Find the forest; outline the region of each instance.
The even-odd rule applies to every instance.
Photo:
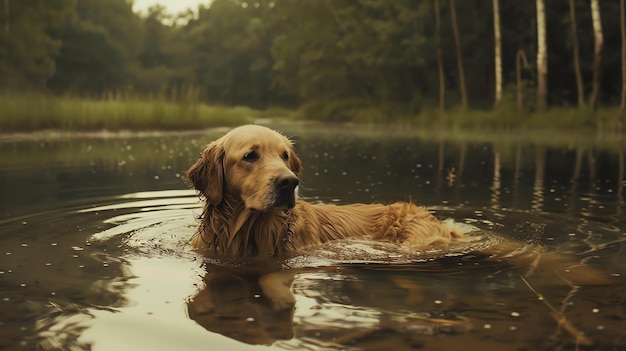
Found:
[[[215,0],[183,13],[170,14],[161,6],[151,7],[147,13],[134,13],[131,0],[2,0],[0,7],[0,86],[1,102],[15,96],[41,96],[93,100],[156,99],[181,103],[247,107],[256,110],[284,108],[309,118],[331,121],[387,121],[421,115],[423,121],[451,114],[504,120],[508,125],[540,113],[535,119],[559,118],[561,114],[580,116],[584,123],[593,124],[595,115],[611,115],[605,120],[621,127],[626,96],[626,35],[623,0],[514,1],[486,0],[260,0]]]

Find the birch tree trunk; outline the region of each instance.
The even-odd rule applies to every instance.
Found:
[[[574,0],[569,0],[569,5],[571,21],[572,38],[573,46],[573,57],[575,72],[577,86],[578,100],[578,106],[580,107],[584,106],[585,101],[584,94],[583,82],[580,65],[579,54],[579,43],[577,33],[577,22],[575,12],[575,7]]]
[[[601,69],[601,59],[603,43],[603,37],[599,6],[599,0],[591,0],[591,10],[594,35],[594,50],[593,73],[592,90],[590,98],[590,106],[595,110],[599,93],[599,89]]]
[[[445,77],[443,65],[443,57],[441,37],[440,10],[439,0],[434,0],[435,7],[435,11],[436,33],[435,33],[437,45],[437,60],[439,79],[439,100],[440,110],[442,113],[445,112]]]
[[[493,0],[493,7],[494,29],[494,39],[495,43],[494,45],[495,55],[494,59],[495,65],[495,100],[494,105],[498,106],[502,98],[502,72],[501,49],[501,36],[500,27],[499,4],[499,0]]]
[[[538,79],[537,86],[537,108],[540,110],[544,110],[547,106],[547,51],[546,28],[546,22],[544,0],[536,0],[537,14],[537,38],[538,42],[537,57],[537,75]]]
[[[460,41],[460,37],[459,33],[456,13],[455,4],[454,0],[449,0],[451,15],[454,37],[458,68],[459,72],[459,80],[462,102],[462,106],[463,110],[466,110],[468,105],[464,71],[463,64],[463,59]]]
[[[620,24],[622,35],[622,96],[619,108],[620,116],[626,108],[626,17],[626,8],[624,8],[624,0],[620,0],[619,5],[619,12]]]

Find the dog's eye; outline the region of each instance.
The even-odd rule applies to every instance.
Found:
[[[253,162],[258,160],[259,158],[259,154],[255,151],[250,151],[243,156],[243,160],[249,162]]]
[[[289,154],[286,150],[281,156],[283,160],[287,161],[289,158]]]

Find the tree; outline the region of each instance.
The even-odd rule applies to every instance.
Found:
[[[440,5],[439,0],[434,0],[435,19],[436,23],[435,34],[437,46],[437,63],[439,78],[439,107],[441,112],[445,112],[445,74],[443,64],[443,54],[442,47],[441,32]]]
[[[526,56],[523,50],[519,49],[516,55],[516,84],[517,106],[517,110],[520,115],[523,113],[524,107],[523,100],[524,102],[522,76],[521,74],[523,64],[526,69],[530,67],[529,66]]]
[[[197,98],[196,80],[194,78],[193,56],[191,55],[190,40],[184,29],[184,25],[178,25],[178,20],[187,24],[193,17],[184,18],[190,13],[179,14],[175,16],[167,13],[164,7],[159,4],[149,8],[146,14],[142,19],[145,34],[141,50],[138,55],[139,68],[137,70],[133,89],[143,94],[163,94],[167,93],[170,98]]]
[[[502,64],[501,41],[500,23],[499,6],[499,0],[493,0],[493,8],[494,30],[494,46],[495,80],[495,101],[494,105],[498,106],[502,98]]]
[[[603,38],[599,4],[599,0],[591,0],[591,11],[593,23],[594,41],[594,50],[593,71],[592,90],[590,98],[590,106],[594,109],[596,108],[600,87],[601,63],[602,56]]]
[[[537,24],[537,81],[538,79],[537,88],[537,107],[540,111],[547,107],[547,75],[548,71],[547,62],[547,51],[546,28],[546,20],[544,0],[536,0]]]
[[[464,70],[460,36],[459,33],[457,20],[455,4],[454,0],[449,0],[454,38],[457,61],[458,68],[459,72],[459,81],[462,100],[462,106],[464,110],[467,109],[468,104]]]
[[[4,0],[3,12],[4,32],[0,39],[0,87],[7,88],[34,88],[42,91],[47,87],[48,80],[54,73],[56,69],[56,60],[61,42],[56,32],[63,22],[65,18],[71,14],[75,6],[75,2],[71,0],[48,1],[28,0],[12,1]]]
[[[97,95],[125,90],[131,86],[135,78],[137,66],[137,57],[141,51],[144,32],[141,20],[132,10],[131,3],[125,0],[81,0],[77,3],[75,15],[66,19],[59,35],[62,43],[56,63],[58,68],[56,73],[50,80],[50,87],[57,91],[83,94],[88,95]]]
[[[5,40],[7,40],[10,30],[10,0],[4,0],[4,30]]]
[[[583,106],[585,101],[584,94],[583,83],[580,65],[579,50],[579,42],[577,32],[577,27],[576,14],[574,0],[569,0],[570,17],[572,38],[573,58],[575,74],[577,86],[578,106],[581,107]]]
[[[620,104],[620,113],[623,113],[626,107],[626,20],[625,15],[626,17],[625,0],[620,0],[620,20],[621,42],[621,55],[622,77],[621,99]]]

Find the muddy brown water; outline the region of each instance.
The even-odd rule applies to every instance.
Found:
[[[226,130],[173,134],[24,135],[0,137],[0,350],[246,350],[250,349],[337,350],[619,350],[626,349],[626,283],[624,195],[624,141],[614,135],[600,138],[581,135],[464,135],[393,129],[286,125],[276,127],[297,141],[297,149],[305,165],[302,194],[307,201],[333,203],[412,201],[428,206],[437,217],[473,226],[488,234],[541,246],[583,262],[612,277],[615,283],[608,286],[576,286],[555,272],[540,272],[522,279],[524,268],[463,251],[411,254],[358,242],[326,247],[286,259],[234,262],[192,253],[187,242],[194,231],[200,208],[197,195],[180,180],[185,169],[195,160],[204,146]],[[295,310],[275,311],[259,286],[259,270],[294,271],[291,289],[296,301]],[[556,322],[552,308],[560,313],[562,325]]]

